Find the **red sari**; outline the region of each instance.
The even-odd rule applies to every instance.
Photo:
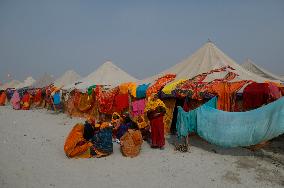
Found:
[[[4,92],[2,92],[0,96],[0,106],[4,106],[6,102],[6,93]]]
[[[161,148],[165,145],[164,128],[163,114],[161,113],[157,114],[159,115],[153,115],[153,116],[149,118],[151,127],[151,131],[152,147],[157,147]]]

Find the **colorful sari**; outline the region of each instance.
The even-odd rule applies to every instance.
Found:
[[[24,94],[24,95],[21,101],[22,107],[21,109],[24,110],[29,110],[30,109],[31,95],[28,93]]]
[[[11,103],[13,107],[13,109],[18,110],[19,110],[21,106],[20,105],[21,100],[20,97],[19,92],[16,90],[13,94],[13,95],[10,102],[11,102]]]

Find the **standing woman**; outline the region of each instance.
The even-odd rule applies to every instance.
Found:
[[[163,118],[166,111],[166,107],[164,103],[159,99],[158,98],[156,94],[148,99],[148,101],[146,105],[145,111],[147,114],[147,116],[150,121],[151,131],[151,147],[154,148],[158,148],[163,149],[164,144],[165,146],[164,127],[164,123]]]
[[[0,92],[0,106],[5,106],[6,102],[6,100],[7,96],[5,91],[3,90],[1,91]]]

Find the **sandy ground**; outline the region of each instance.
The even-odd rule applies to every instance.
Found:
[[[5,107],[0,107],[0,188],[48,188],[57,187],[61,188],[108,187],[122,187],[126,188],[139,187],[148,188],[171,187],[175,188],[184,187],[249,187],[284,187],[284,148],[278,147],[284,145],[284,138],[276,139],[268,150],[264,149],[257,152],[252,152],[244,148],[224,149],[211,145],[197,138],[192,138],[190,152],[184,153],[176,152],[170,144],[170,138],[166,146],[165,150],[157,150],[151,149],[147,143],[143,144],[141,154],[135,158],[127,158],[122,156],[119,150],[119,145],[114,144],[114,153],[109,157],[97,159],[68,159],[63,152],[63,147],[66,136],[74,124],[84,120],[76,118],[71,119],[63,114],[55,114],[46,110],[16,111],[7,106]]]

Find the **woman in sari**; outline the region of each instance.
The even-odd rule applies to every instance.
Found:
[[[158,99],[157,95],[153,95],[155,96],[150,97],[146,105],[145,111],[146,111],[148,119],[150,120],[151,132],[151,147],[154,148],[158,148],[163,149],[163,148],[165,144],[164,130],[164,126],[163,117],[166,111],[166,107],[164,103],[159,99]]]
[[[42,90],[40,89],[38,89],[37,88],[36,93],[34,97],[34,106],[36,107],[40,107],[42,103]]]
[[[5,91],[3,90],[4,91],[0,91],[0,106],[5,106],[6,102],[6,100],[7,96]]]
[[[11,99],[11,101],[10,101],[13,107],[13,109],[18,110],[21,108],[20,103],[21,101],[19,93],[17,90],[15,90]]]
[[[22,108],[20,109],[25,110],[29,110],[30,108],[31,99],[31,95],[26,91],[24,95],[23,96],[23,97],[21,101]]]
[[[94,134],[95,127],[96,123],[95,124],[95,119],[91,117],[89,117],[85,124],[77,123],[73,128],[66,139],[64,146],[64,150],[67,157],[72,158],[90,158],[91,156],[90,152],[90,148],[92,145],[91,141],[90,141]]]

